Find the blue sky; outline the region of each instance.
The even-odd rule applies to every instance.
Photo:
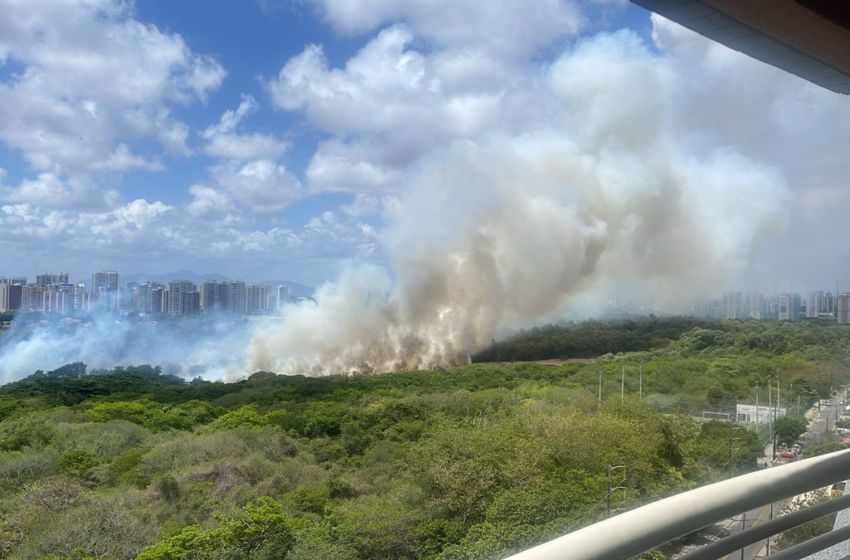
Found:
[[[554,300],[584,291],[586,283],[611,292],[681,289],[772,287],[774,282],[827,290],[848,276],[845,222],[839,210],[847,204],[849,101],[712,43],[622,0],[447,1],[355,0],[241,1],[0,0],[0,191],[0,276],[67,271],[78,282],[98,270],[154,274],[187,269],[249,280],[289,279],[313,286],[335,278],[348,263],[375,264],[403,283],[447,254],[457,263],[470,261],[469,248],[491,247],[499,282],[510,292],[550,291]],[[518,280],[511,271],[521,262],[533,279],[535,265],[552,271],[551,254],[565,271],[583,270],[564,287],[557,282]],[[527,204],[528,239],[497,220],[503,205]],[[534,233],[534,224],[574,224],[563,236]],[[516,165],[495,176],[490,172],[513,157]],[[521,198],[503,196],[506,176]],[[476,221],[476,208],[487,208],[487,217]],[[526,261],[529,250],[549,257]]]

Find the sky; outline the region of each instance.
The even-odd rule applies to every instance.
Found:
[[[481,297],[517,299],[488,318],[490,306],[477,303],[483,323],[526,322],[591,291],[597,299],[752,289],[790,291],[850,289],[850,222],[846,217],[850,194],[850,100],[722,47],[623,0],[219,0],[0,0],[0,255],[0,277],[69,271],[72,281],[86,281],[97,270],[155,274],[186,270],[254,281],[290,280],[313,286],[351,276],[350,267],[369,267],[363,289],[385,285],[420,305],[436,284],[444,293],[479,291],[481,277],[498,277],[500,290]]]

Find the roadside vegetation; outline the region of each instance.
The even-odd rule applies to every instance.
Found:
[[[596,361],[555,366],[532,363],[500,365],[477,363],[457,368],[366,376],[313,378],[260,372],[236,383],[183,380],[148,365],[94,371],[77,362],[0,387],[0,558],[108,558],[157,560],[190,558],[385,559],[494,559],[607,517],[609,468],[617,466],[612,508],[628,508],[754,468],[763,448],[756,434],[717,420],[701,422],[686,414],[694,405],[722,407],[751,398],[779,375],[791,401],[813,399],[846,381],[850,331],[839,325],[722,322],[685,328],[688,320],[648,318],[632,321],[643,332],[655,332],[646,348],[629,354],[600,342]],[[593,323],[593,332],[604,333],[608,327]],[[589,337],[585,327],[566,329]],[[558,358],[572,358],[567,345]]]

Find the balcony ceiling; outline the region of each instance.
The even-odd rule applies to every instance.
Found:
[[[678,23],[724,45],[798,76],[832,91],[850,95],[850,0],[631,0],[632,2]]]

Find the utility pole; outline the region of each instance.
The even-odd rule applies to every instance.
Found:
[[[601,408],[602,396],[602,370],[600,369],[598,373],[599,374],[598,389],[598,407]]]
[[[747,530],[746,529],[746,512],[742,512],[742,532]],[[742,547],[740,551],[740,560],[745,560],[745,559],[744,555],[745,551],[744,547]]]
[[[624,401],[624,391],[625,371],[625,367],[623,364],[622,368],[621,381],[621,403],[625,402]]]
[[[757,380],[756,385],[756,405],[755,418],[756,430],[758,436],[760,433],[759,412],[759,386]]]
[[[772,401],[772,380],[769,376],[768,383],[769,394],[768,421],[768,440],[770,441],[772,437],[774,419],[773,414],[774,411]],[[775,450],[775,444],[772,447],[772,459],[776,459]]]
[[[642,362],[641,360],[639,367],[639,399],[642,400]]]
[[[739,440],[739,438],[733,438],[734,433],[739,429],[739,427],[731,428],[730,426],[729,443],[729,456],[728,460],[727,465],[731,467],[731,465],[733,458],[733,442]]]
[[[786,405],[790,408],[792,400],[793,383],[792,382],[789,386],[789,392],[787,401],[788,405]]]

